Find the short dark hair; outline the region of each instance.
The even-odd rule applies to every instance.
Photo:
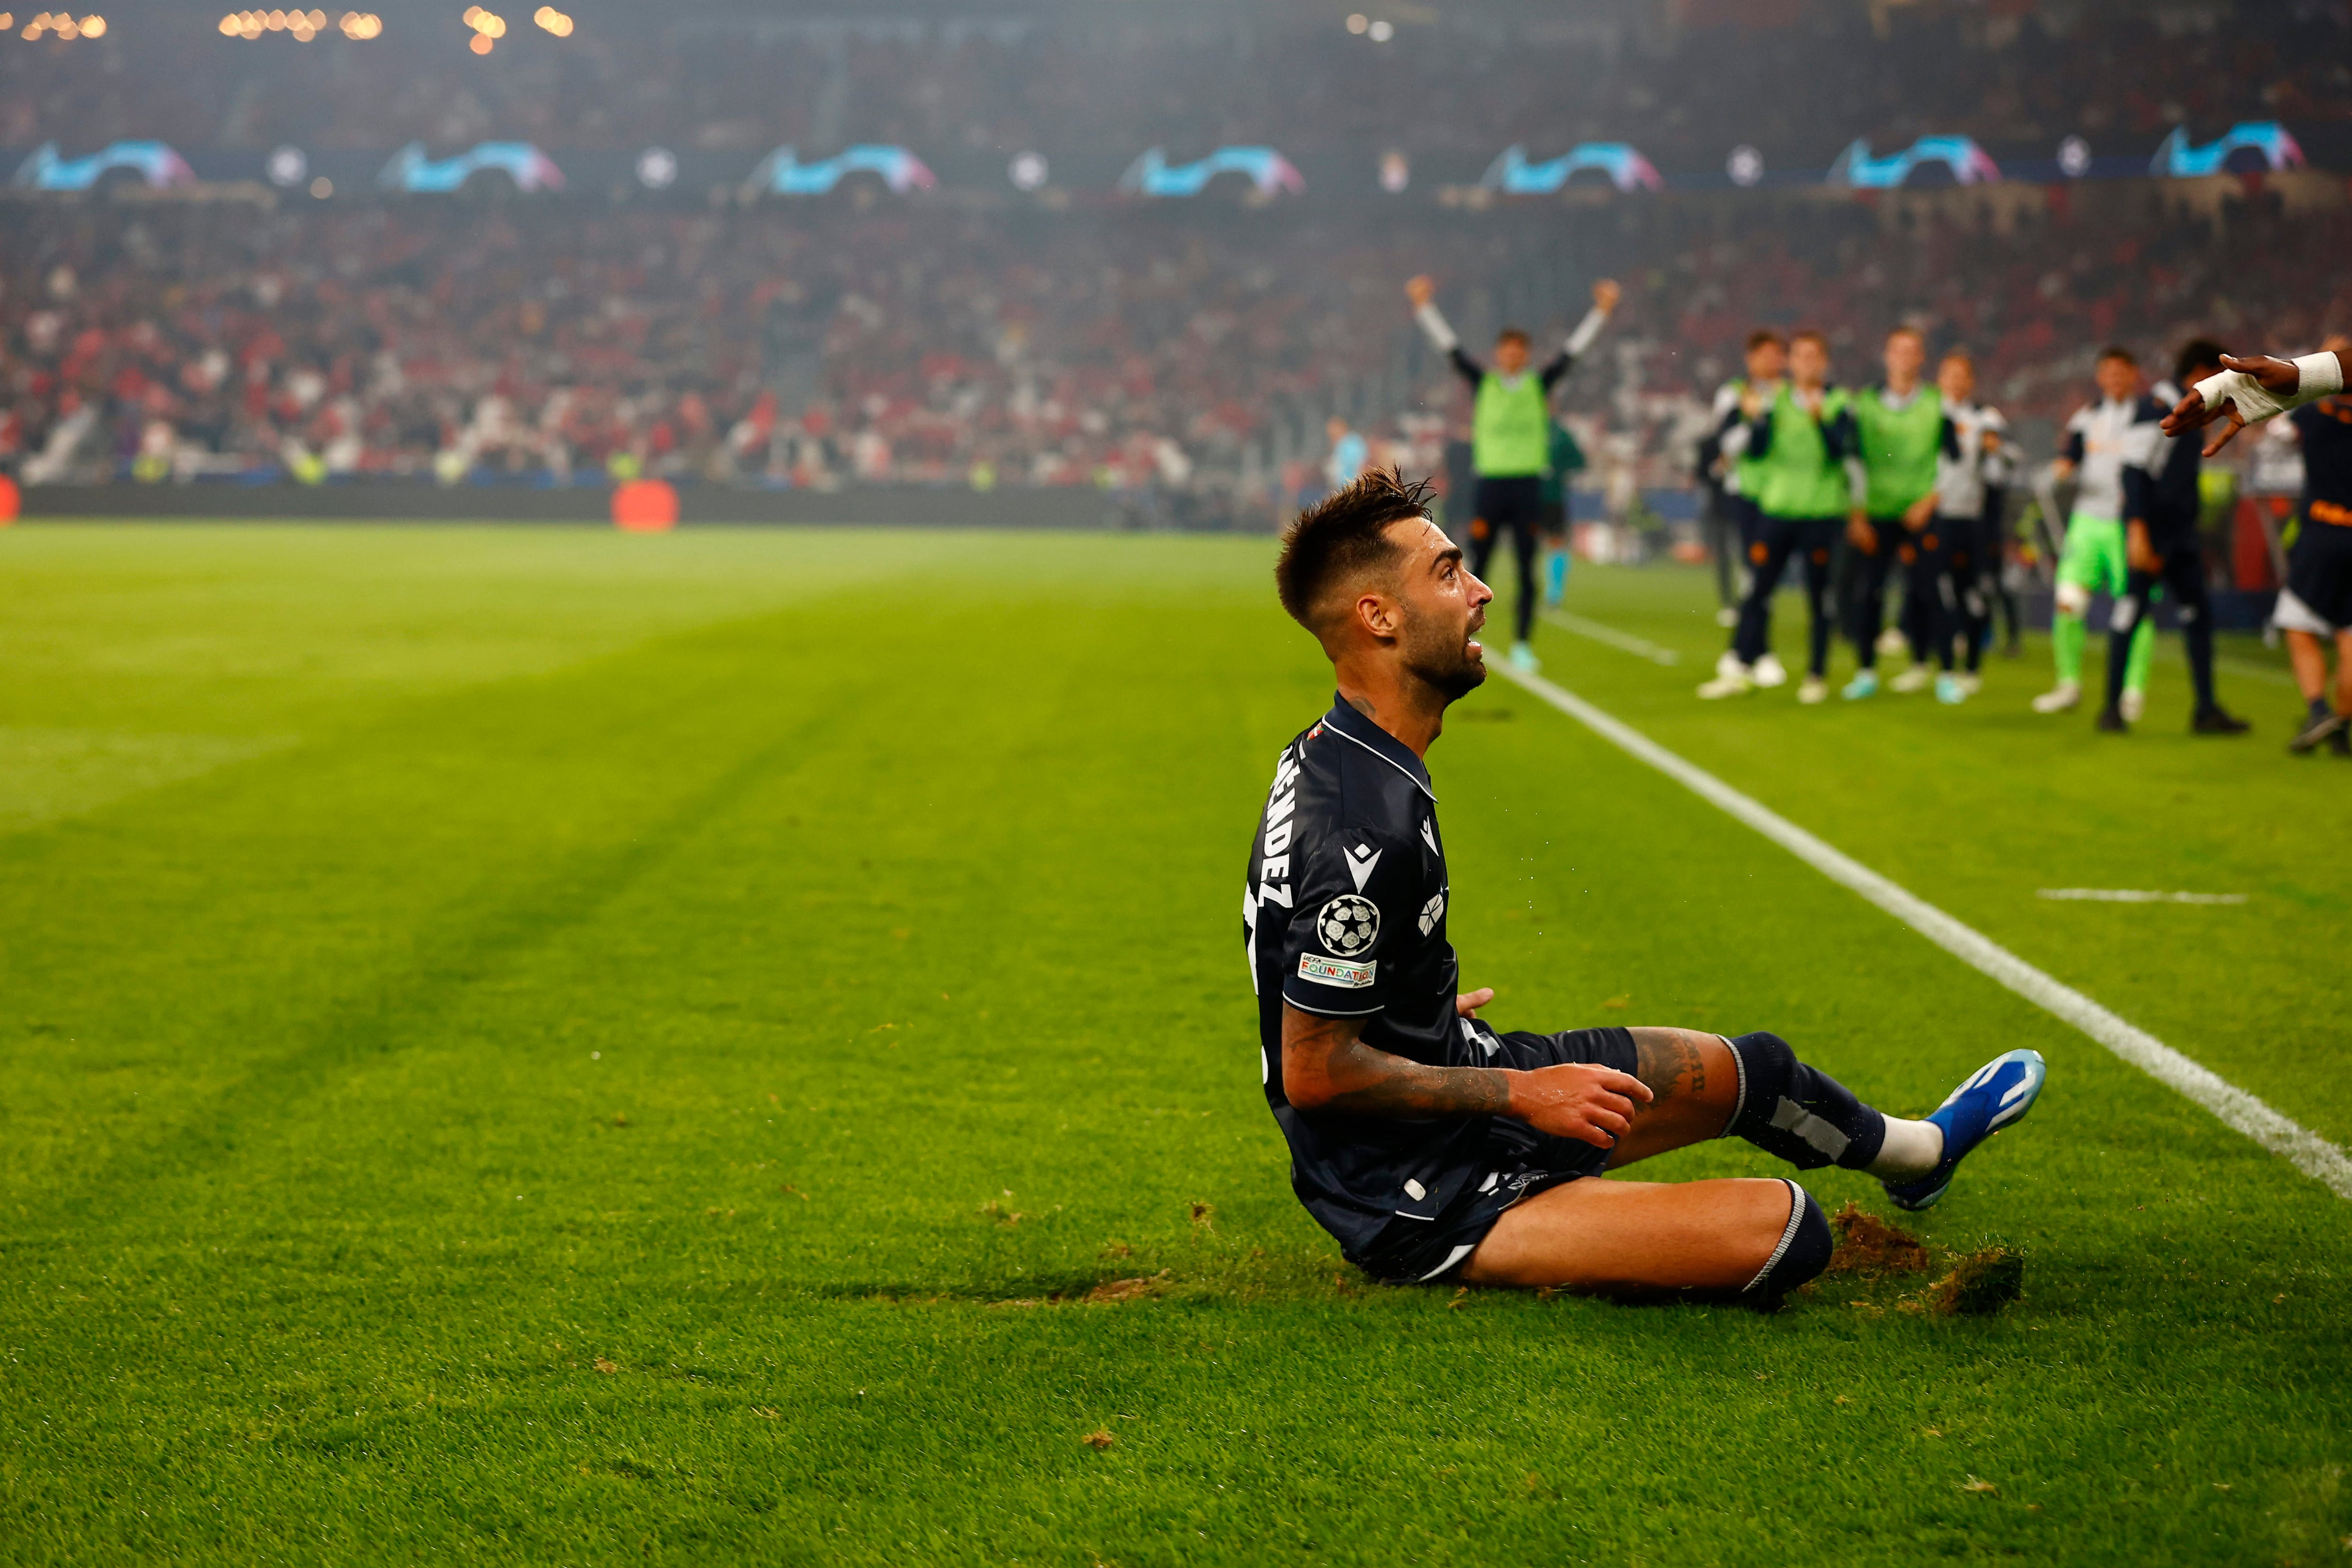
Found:
[[[1530,334],[1525,330],[1516,326],[1506,326],[1497,332],[1496,341],[1499,344],[1506,342],[1515,341],[1524,345],[1530,342]]]
[[[1939,363],[1957,362],[1968,364],[1973,371],[1976,367],[1976,359],[1971,350],[1962,346],[1955,346],[1946,351],[1939,360]]]
[[[1366,571],[1391,566],[1398,554],[1384,531],[1395,521],[1428,516],[1432,490],[1428,481],[1405,481],[1395,466],[1369,468],[1357,479],[1298,514],[1283,531],[1275,574],[1278,595],[1286,612],[1320,639],[1324,633],[1317,614],[1333,587]]]
[[[2226,349],[2215,340],[2200,336],[2189,340],[2181,346],[2176,363],[2175,380],[2185,384],[2192,371],[2209,366],[2218,370]]]
[[[1926,340],[1926,334],[1919,327],[1906,323],[1895,325],[1887,332],[1885,341],[1891,342],[1894,338],[1906,336],[1921,342],[1924,350]]]
[[[2138,362],[2133,352],[2127,348],[2117,344],[2111,344],[2100,351],[2097,357],[2099,362],[2119,360],[2137,369]]]
[[[1826,353],[1829,346],[1825,333],[1820,330],[1809,327],[1797,330],[1791,333],[1789,342],[1791,348],[1799,342],[1812,341]]]
[[[1786,347],[1786,341],[1777,330],[1769,328],[1759,328],[1748,334],[1745,347],[1746,352],[1750,353],[1766,346]]]

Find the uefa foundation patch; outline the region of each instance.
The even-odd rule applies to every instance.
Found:
[[[1373,984],[1377,960],[1358,961],[1306,953],[1301,957],[1298,973],[1301,978],[1337,987],[1354,989],[1366,988]]]

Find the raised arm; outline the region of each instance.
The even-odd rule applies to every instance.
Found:
[[[1410,279],[1406,285],[1406,294],[1414,310],[1414,319],[1433,346],[1447,355],[1451,363],[1475,390],[1483,379],[1485,368],[1461,350],[1458,337],[1434,303],[1434,282],[1424,274]]]
[[[1612,1069],[1579,1063],[1526,1071],[1480,1068],[1433,1068],[1368,1046],[1361,1038],[1364,1018],[1325,1017],[1286,1004],[1283,1015],[1282,1063],[1284,1094],[1293,1107],[1305,1111],[1331,1111],[1407,1120],[1478,1114],[1507,1116],[1549,1133],[1612,1149],[1628,1129],[1635,1106],[1651,1102],[1653,1091],[1638,1079]]]
[[[1592,306],[1567,339],[1561,350],[1539,373],[1539,383],[1548,393],[1565,376],[1593,342],[1614,310],[1622,292],[1615,280],[1604,279],[1594,284]]]

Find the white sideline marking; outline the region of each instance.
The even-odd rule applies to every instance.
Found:
[[[1677,652],[1609,626],[1563,610],[1549,609],[1541,613],[1543,619],[1566,630],[1593,639],[1663,666],[1673,666],[1680,662]]]
[[[1542,678],[1519,672],[1497,661],[1492,668],[1632,755],[1650,764],[1918,931],[1944,950],[2076,1028],[2119,1057],[2210,1111],[2226,1125],[2280,1155],[2345,1198],[2352,1200],[2352,1156],[2087,997],[1585,700]]]
[[[2212,894],[2179,891],[2083,889],[2039,889],[2037,896],[2045,900],[2137,903],[2166,902],[2198,905],[2242,905],[2248,902],[2248,894]]]

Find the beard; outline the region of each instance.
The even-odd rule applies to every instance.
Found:
[[[1482,684],[1488,675],[1481,654],[1473,654],[1468,645],[1478,626],[1448,627],[1426,617],[1416,617],[1409,625],[1401,659],[1405,671],[1444,695],[1448,702],[1463,698]]]

